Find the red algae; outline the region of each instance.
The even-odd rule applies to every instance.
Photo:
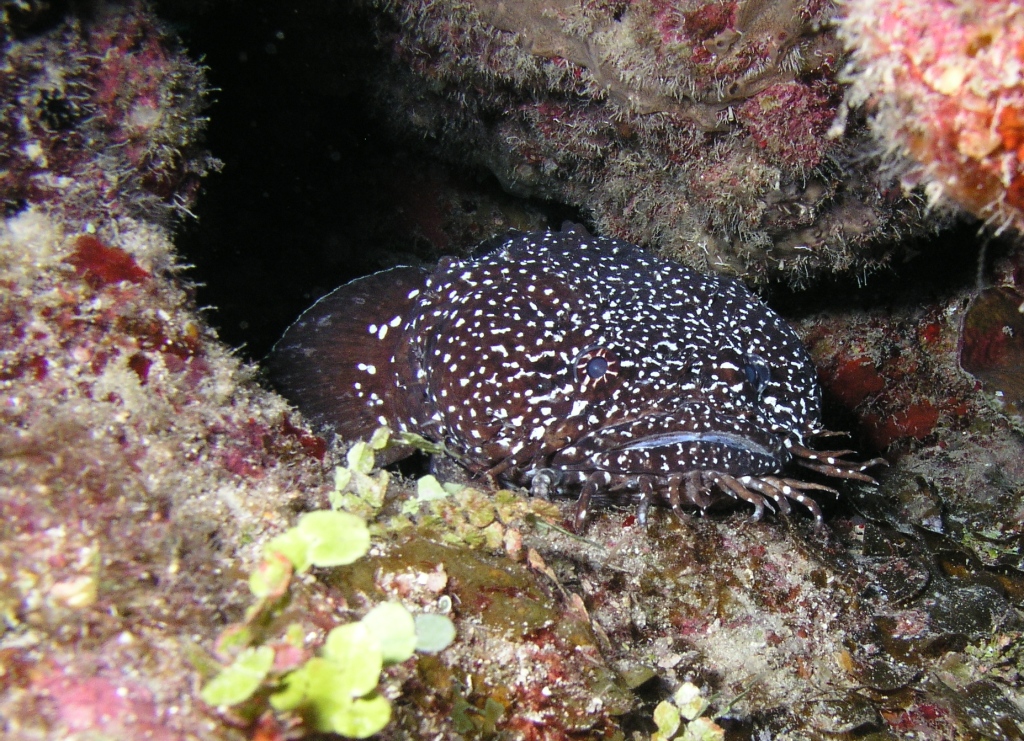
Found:
[[[106,733],[116,736],[152,739],[156,741],[174,741],[181,737],[169,727],[151,693],[145,688],[118,678],[114,681],[96,676],[76,676],[66,673],[65,667],[53,667],[52,672],[35,678],[32,688],[43,698],[47,699],[62,726],[72,733],[91,733],[100,728]]]
[[[77,272],[94,288],[101,288],[109,284],[125,281],[140,283],[150,277],[149,273],[140,267],[133,257],[122,249],[108,246],[94,236],[82,235],[77,240],[75,250],[68,259],[69,263],[75,266]]]
[[[305,453],[311,457],[319,461],[323,461],[327,451],[327,441],[322,437],[312,434],[307,430],[301,427],[295,425],[289,417],[285,417],[281,423],[281,431],[284,435],[295,439],[300,445]]]
[[[736,115],[759,147],[785,166],[810,171],[819,166],[829,150],[825,136],[835,116],[835,90],[831,95],[825,94],[823,86],[814,87],[796,82],[787,82],[774,85],[756,94],[736,109]]]
[[[834,368],[829,368],[823,371],[823,382],[827,391],[835,397],[845,406],[852,409],[858,406],[870,396],[877,394],[885,387],[885,380],[878,372],[873,361],[865,357],[855,357],[839,361]]]
[[[736,28],[736,19],[737,3],[733,2],[709,3],[683,14],[683,29],[688,37],[698,40],[712,38],[728,28]]]
[[[931,434],[939,420],[940,411],[927,399],[897,411],[886,417],[873,413],[866,414],[863,421],[870,431],[871,442],[877,449],[885,449],[900,440],[912,439],[922,440]]]

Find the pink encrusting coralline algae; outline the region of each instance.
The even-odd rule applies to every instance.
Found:
[[[1024,6],[1014,0],[980,1],[975,0],[910,2],[903,0],[853,0],[845,5],[841,34],[852,53],[853,84],[847,100],[853,105],[865,104],[871,115],[874,135],[887,152],[900,163],[906,185],[925,184],[933,202],[952,202],[999,227],[1024,228],[1024,76]]]

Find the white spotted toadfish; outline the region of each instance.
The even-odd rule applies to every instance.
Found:
[[[321,298],[288,329],[269,357],[270,374],[279,388],[314,422],[331,424],[346,437],[366,436],[383,423],[442,443],[468,471],[527,488],[536,496],[577,496],[576,527],[581,528],[593,504],[637,502],[643,522],[652,501],[705,509],[729,497],[751,503],[757,520],[771,502],[788,514],[791,499],[810,509],[820,526],[822,513],[808,492],[835,490],[787,473],[803,467],[831,477],[873,481],[864,471],[882,460],[855,462],[844,458],[853,451],[814,451],[808,441],[826,433],[821,424],[821,396],[813,365],[794,331],[736,280],[699,273],[620,241],[588,235],[582,228],[569,226],[558,232],[516,234],[482,258],[443,261],[432,271],[402,266],[356,280]]]

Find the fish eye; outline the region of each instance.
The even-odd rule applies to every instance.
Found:
[[[595,380],[604,376],[608,369],[608,362],[606,358],[602,357],[594,357],[587,362],[585,370],[587,376]]]
[[[576,380],[580,382],[584,391],[603,385],[613,378],[618,375],[619,362],[614,353],[606,347],[595,347],[583,351],[576,360],[574,366]]]
[[[771,378],[771,369],[767,362],[761,357],[753,353],[746,355],[746,362],[743,369],[748,383],[760,393]]]

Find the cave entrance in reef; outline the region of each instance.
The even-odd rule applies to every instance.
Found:
[[[195,208],[196,219],[187,220],[176,239],[184,261],[193,267],[185,276],[196,283],[198,305],[211,308],[205,316],[225,341],[251,360],[260,360],[292,320],[315,299],[351,279],[399,264],[432,264],[441,254],[469,254],[476,244],[510,228],[534,229],[580,217],[574,210],[508,195],[490,173],[444,164],[425,153],[430,143],[402,141],[368,113],[377,56],[370,27],[345,9],[324,10],[337,27],[338,40],[329,50],[312,50],[303,42],[305,25],[318,20],[281,4],[265,3],[255,10],[229,3],[219,5],[198,18],[174,19],[192,57],[203,58],[214,93],[205,145],[225,164],[220,172],[207,177]]]

